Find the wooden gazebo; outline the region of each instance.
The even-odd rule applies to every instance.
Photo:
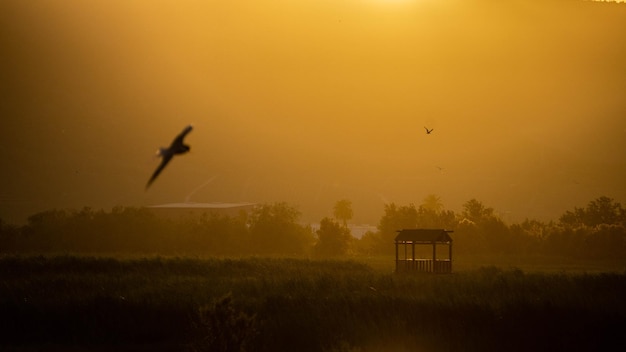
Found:
[[[454,231],[439,229],[404,229],[398,231],[395,241],[396,269],[396,273],[410,272],[433,273],[452,273],[452,239],[449,234]],[[437,257],[437,245],[448,245],[447,256]],[[432,246],[432,258],[426,258],[423,246]],[[421,249],[416,250],[416,245],[420,245]],[[430,254],[430,250],[426,251]]]

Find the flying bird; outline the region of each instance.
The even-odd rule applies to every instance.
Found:
[[[190,150],[190,146],[183,143],[183,140],[188,133],[193,129],[192,125],[189,125],[176,137],[168,148],[161,147],[157,152],[158,156],[162,157],[162,161],[149,180],[146,187],[147,190],[150,186],[162,171],[173,157],[177,154],[184,154]]]
[[[426,127],[423,128],[426,130],[426,134],[432,134],[430,133],[434,130],[432,129],[430,129],[430,130]]]

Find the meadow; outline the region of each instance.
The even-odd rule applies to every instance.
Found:
[[[626,274],[621,268],[596,266],[587,272],[582,264],[566,263],[559,269],[539,260],[527,267],[482,265],[481,261],[459,258],[455,273],[447,275],[402,275],[392,273],[393,259],[388,257],[323,260],[254,257],[240,258],[167,257],[151,256],[140,257],[53,255],[41,256],[7,255],[0,258],[0,350],[7,351],[344,351],[398,351],[593,350],[626,348]]]

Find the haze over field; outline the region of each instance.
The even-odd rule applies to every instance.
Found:
[[[331,214],[334,203],[343,197],[353,202],[354,222],[376,224],[386,202],[419,204],[427,194],[438,194],[447,209],[457,210],[472,197],[501,212],[504,220],[552,219],[603,194],[626,203],[626,5],[562,0],[475,1],[447,0],[229,1],[44,1],[28,2],[8,0],[0,2],[0,152],[4,158],[0,170],[0,219],[21,223],[29,214],[52,208],[138,206],[177,202],[263,202],[286,201],[297,205],[308,222]],[[159,162],[153,155],[159,146],[167,146],[190,122],[195,128],[185,139],[192,151],[175,157],[147,192],[144,186]]]

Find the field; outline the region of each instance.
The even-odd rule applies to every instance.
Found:
[[[120,351],[394,351],[597,350],[626,348],[626,274],[619,268],[570,263],[555,266],[539,259],[523,267],[513,258],[497,266],[483,265],[488,259],[473,261],[460,257],[452,275],[398,275],[392,273],[392,258],[365,258],[350,260],[315,260],[289,258],[95,257],[61,255],[57,256],[5,256],[0,259],[0,350],[5,351]]]

